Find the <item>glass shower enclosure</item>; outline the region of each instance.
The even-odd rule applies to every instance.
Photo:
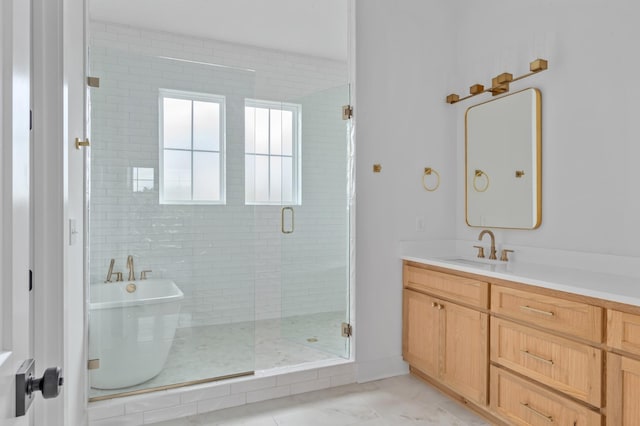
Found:
[[[226,61],[156,46],[154,40],[167,39],[169,35],[98,22],[90,22],[89,75],[98,78],[89,89],[91,143],[87,174],[89,277],[89,400],[94,401],[252,374],[257,371],[349,358],[349,338],[342,335],[343,323],[349,323],[350,198],[352,141],[349,136],[349,121],[342,120],[341,107],[350,101],[345,65],[327,62],[336,76],[319,78],[312,85],[309,68],[278,65],[277,77],[266,67]],[[292,59],[278,52],[264,52],[265,62],[274,68],[272,57]],[[214,46],[246,51],[250,48],[212,42]],[[206,40],[192,43],[207,46]]]

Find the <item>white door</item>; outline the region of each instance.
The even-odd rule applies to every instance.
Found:
[[[25,426],[31,424],[31,414],[16,418],[16,386],[15,375],[22,362],[32,355],[33,330],[29,284],[30,254],[30,129],[30,2],[15,0],[4,0],[0,6],[0,44],[2,48],[0,55],[0,89],[2,102],[0,106],[0,201],[0,233],[1,239],[0,256],[0,424],[8,426]]]

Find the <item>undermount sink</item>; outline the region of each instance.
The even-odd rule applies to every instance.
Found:
[[[501,262],[494,260],[488,260],[477,259],[477,260],[465,258],[442,258],[441,261],[447,263],[464,266],[470,266],[481,269],[486,270],[498,270],[506,268],[506,262]]]

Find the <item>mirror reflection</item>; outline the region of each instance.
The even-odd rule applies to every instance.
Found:
[[[469,226],[482,227],[533,229],[539,227],[541,220],[541,95],[539,90],[532,88],[467,108],[465,120],[466,136],[466,168],[465,173],[466,195],[466,221]]]

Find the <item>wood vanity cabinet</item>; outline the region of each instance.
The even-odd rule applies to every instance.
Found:
[[[605,353],[605,302],[599,305],[598,300],[497,279],[405,261],[403,272],[403,357],[410,364],[412,372],[434,384],[497,424],[536,425],[555,424],[579,426],[586,425],[602,426],[605,412],[608,425],[640,425],[640,318],[609,312],[607,345],[612,346],[615,336],[624,336],[619,346],[624,348],[620,354]],[[611,331],[616,318],[623,318],[628,327],[622,332]],[[605,363],[609,380],[605,382]]]
[[[488,401],[488,315],[479,308],[488,303],[488,284],[480,281],[428,270],[405,264],[404,271],[403,310],[403,357],[413,368],[457,393],[464,398],[481,405],[486,405]],[[465,306],[457,301],[464,301]]]
[[[621,426],[640,425],[640,315],[632,314],[610,309],[607,313],[608,330],[607,335],[607,344],[611,349],[607,358],[607,426]]]

